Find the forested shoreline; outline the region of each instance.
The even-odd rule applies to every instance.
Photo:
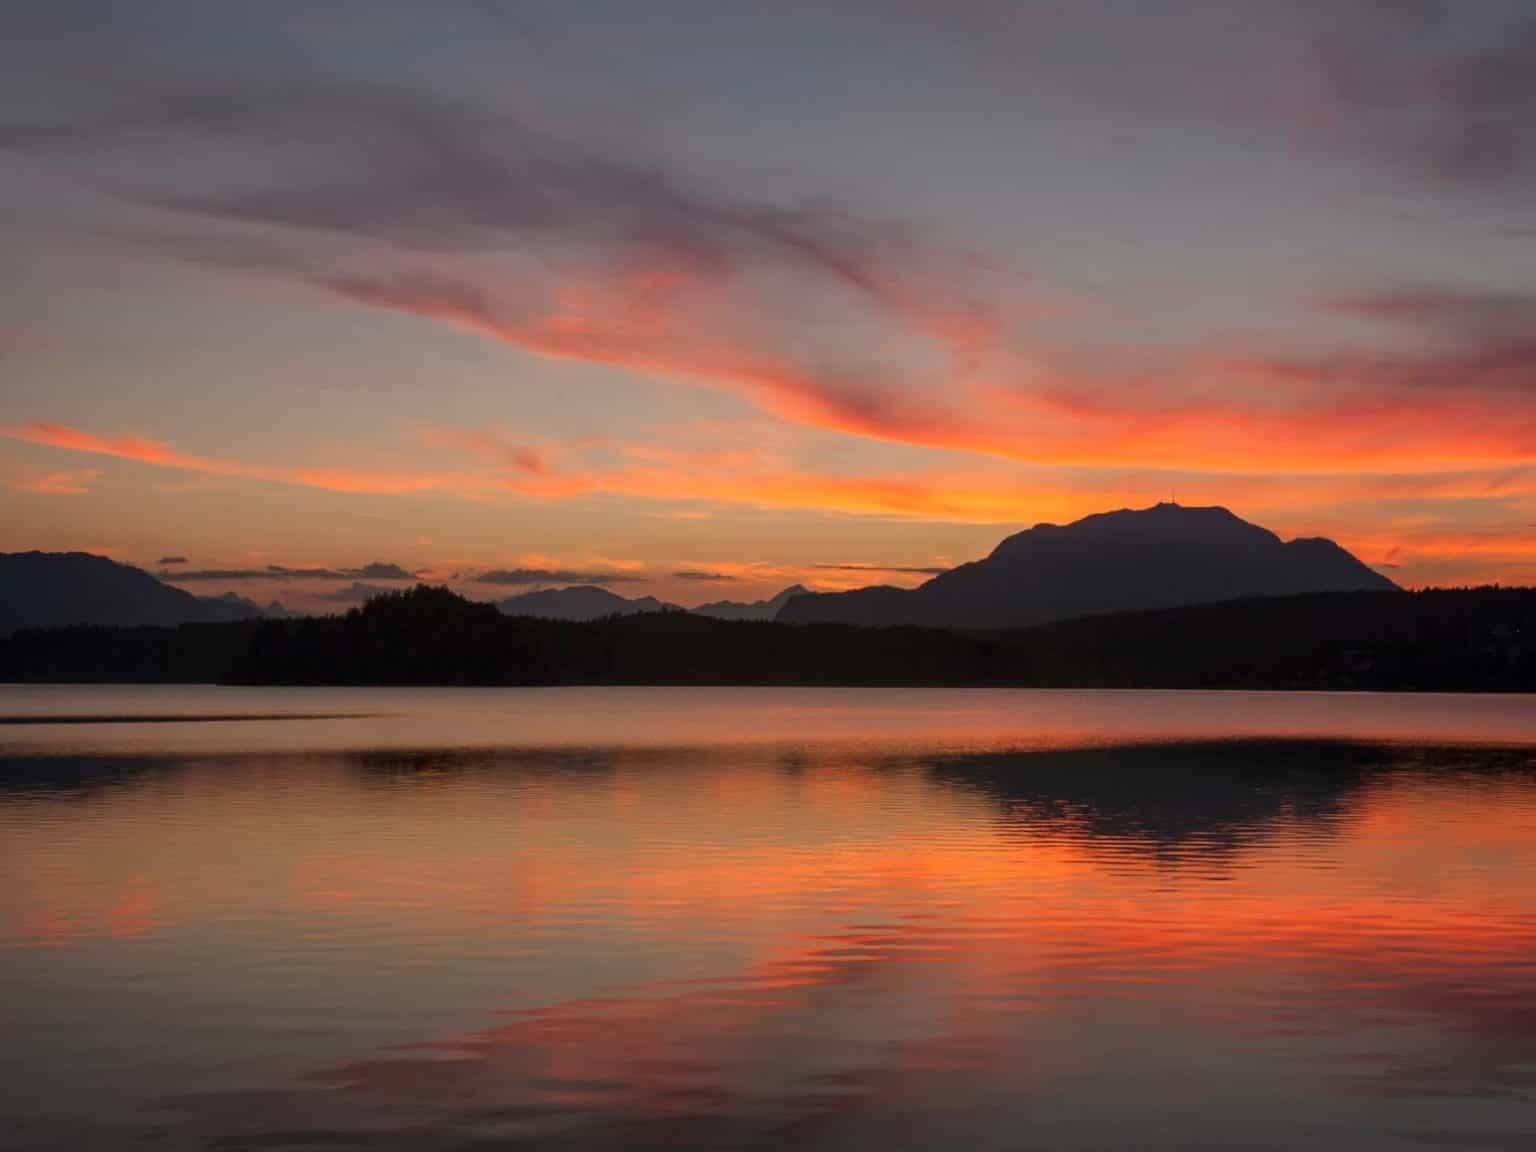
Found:
[[[79,627],[19,632],[0,641],[0,679],[11,682],[96,682],[380,685],[941,685],[1071,687],[1494,691],[1536,691],[1536,589],[1487,588],[1412,592],[1349,592],[1244,600],[1077,619],[1012,631],[969,631],[717,620],[681,612],[650,613],[585,623],[512,617],[441,588],[419,587],[382,596],[341,616],[128,628]]]

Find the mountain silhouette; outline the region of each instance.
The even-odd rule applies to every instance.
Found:
[[[679,606],[649,596],[629,599],[595,585],[580,585],[563,588],[536,590],[497,601],[497,606],[504,615],[575,621],[589,621],[611,616],[652,612],[681,611]]]
[[[769,599],[751,602],[719,601],[702,604],[690,610],[696,614],[724,620],[774,620],[789,598],[809,592],[803,585],[795,584],[781,591]]]
[[[1226,600],[1319,592],[1397,589],[1393,582],[1374,571],[1329,539],[1311,538],[1286,541],[1220,507],[1187,507],[1163,502],[1151,508],[1100,513],[1066,525],[1042,524],[1004,539],[988,557],[952,569],[911,590],[881,585],[847,592],[800,595],[787,602],[776,618],[787,623],[836,622],[875,626],[912,625],[953,628],[1014,628],[1097,614],[1177,607]]]
[[[135,626],[227,621],[262,617],[265,613],[258,605],[235,595],[205,599],[163,583],[143,570],[86,552],[52,553],[35,551],[20,553],[0,553],[0,636],[20,629],[84,625]]]

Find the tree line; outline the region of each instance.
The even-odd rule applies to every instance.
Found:
[[[1485,588],[1412,592],[1355,592],[1244,600],[1072,620],[1013,631],[968,631],[717,620],[681,612],[652,613],[583,623],[504,616],[493,606],[425,585],[383,595],[341,616],[128,628],[83,627],[19,632],[0,642],[0,680],[36,682],[125,682],[329,685],[545,685],[584,684],[771,685],[972,685],[981,686],[1536,691],[1536,589]]]

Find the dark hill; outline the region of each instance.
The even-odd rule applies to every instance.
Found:
[[[1300,539],[1288,542],[1222,508],[1187,508],[1172,503],[1141,510],[1124,510],[1094,515],[1064,526],[1042,524],[1004,539],[987,558],[960,566],[910,590],[882,586],[845,592],[802,595],[790,600],[777,618],[785,622],[841,622],[875,626],[910,625],[951,628],[1016,628],[1091,615],[1174,607],[1252,597],[1285,596],[1316,592],[1394,590],[1397,586],[1328,539]]]
[[[225,621],[261,616],[263,610],[240,598],[200,598],[162,582],[143,570],[88,553],[50,553],[36,551],[21,553],[0,553],[0,636],[22,628],[41,628],[80,625],[136,626]]]

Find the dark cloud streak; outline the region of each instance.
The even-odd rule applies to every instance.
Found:
[[[1536,295],[1422,287],[1381,291],[1323,302],[1325,310],[1417,333],[1429,340],[1426,347],[1402,351],[1344,351],[1329,357],[1272,361],[1278,373],[1338,386],[1375,390],[1387,396],[1428,389],[1448,392],[1467,391],[1525,399],[1536,394]]]
[[[412,581],[416,578],[416,574],[396,564],[376,561],[366,564],[359,569],[349,570],[366,579],[381,580]]]
[[[1329,7],[1312,46],[1325,101],[1346,131],[1388,159],[1461,187],[1491,187],[1536,179],[1536,34],[1536,19],[1528,6],[1504,9],[1512,18],[1488,23],[1476,17],[1500,9],[1438,2],[1404,3],[1358,0]]]
[[[938,575],[947,572],[948,568],[933,566],[908,566],[850,563],[834,564],[828,563],[810,565],[813,570],[828,571],[881,573],[920,575]]]
[[[142,95],[96,113],[42,122],[0,122],[0,149],[45,158],[89,160],[98,153],[131,144],[154,152],[170,146],[210,160],[244,155],[259,146],[274,148],[294,163],[262,186],[170,192],[119,187],[119,194],[170,211],[222,221],[331,233],[424,252],[478,252],[536,244],[628,262],[659,258],[700,275],[723,277],[766,259],[850,288],[880,304],[901,308],[898,267],[917,253],[907,230],[830,209],[759,204],[693,188],[661,168],[605,154],[531,127],[515,116],[450,103],[427,94],[389,86],[295,81],[265,89],[246,87]]]
[[[548,583],[559,584],[572,584],[607,585],[625,583],[644,583],[647,577],[632,573],[540,568],[490,569],[473,578],[475,582],[503,586],[523,586]]]
[[[159,572],[160,579],[176,582],[271,581],[283,582],[311,580],[320,581],[370,579],[408,582],[416,579],[415,574],[399,565],[381,562],[373,562],[358,568],[337,569],[325,568],[297,568],[275,565],[258,568],[231,569],[167,570]],[[168,559],[160,561],[162,565],[173,562]]]

